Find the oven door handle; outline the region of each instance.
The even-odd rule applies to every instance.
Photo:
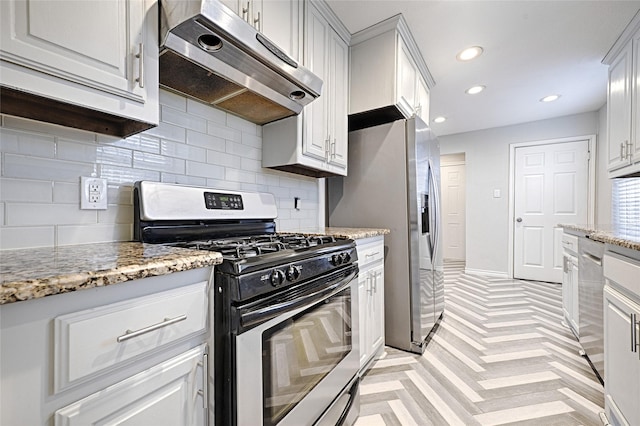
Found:
[[[311,305],[328,298],[342,291],[349,286],[351,282],[358,274],[358,269],[356,268],[343,278],[335,283],[314,292],[307,294],[302,297],[271,305],[258,309],[242,313],[241,312],[240,321],[243,328],[250,328],[256,325],[276,317],[283,313],[291,311],[301,307]]]

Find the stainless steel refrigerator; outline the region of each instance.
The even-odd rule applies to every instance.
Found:
[[[438,139],[420,118],[411,118],[349,132],[348,176],[327,179],[327,213],[329,226],[373,227],[390,229],[391,233],[385,236],[385,340],[387,345],[412,352],[423,353],[431,331],[444,311],[443,266],[440,208],[440,168]]]

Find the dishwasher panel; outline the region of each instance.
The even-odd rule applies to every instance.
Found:
[[[604,254],[604,244],[584,237],[579,240],[578,248],[579,276],[579,341],[601,382],[604,377],[604,341],[603,318],[603,299],[604,279],[602,261]]]

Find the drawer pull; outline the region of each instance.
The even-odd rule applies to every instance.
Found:
[[[631,352],[636,352],[637,343],[636,342],[636,314],[634,313],[630,313],[631,336]]]
[[[173,318],[165,318],[164,321],[135,331],[127,330],[124,335],[119,336],[116,340],[119,343],[130,339],[173,324],[183,321],[187,319],[187,315],[183,315]]]
[[[373,257],[379,255],[380,252],[379,251],[375,251],[377,252],[369,253],[365,254],[365,257]]]

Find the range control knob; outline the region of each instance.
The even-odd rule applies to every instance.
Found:
[[[342,259],[341,255],[337,254],[333,254],[330,259],[330,263],[334,266],[337,266],[341,264],[342,263]]]
[[[301,273],[301,270],[299,266],[292,265],[290,266],[289,266],[286,272],[286,278],[288,281],[292,281],[296,280],[300,277]]]
[[[283,272],[279,270],[274,270],[271,274],[270,278],[271,284],[275,287],[281,285],[284,281],[285,280],[285,276]]]
[[[351,257],[349,253],[347,252],[343,252],[345,253],[340,254],[341,260],[342,258],[342,263],[348,263],[351,259]]]

